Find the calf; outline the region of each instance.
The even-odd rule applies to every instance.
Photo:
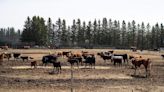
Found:
[[[37,66],[37,61],[32,61],[31,64],[31,69],[32,67],[36,68]]]
[[[20,57],[23,61],[27,60],[27,62],[29,57],[27,56],[22,56]]]
[[[145,69],[146,74],[146,78],[149,74],[150,76],[151,63],[150,59],[149,58],[147,59],[140,58],[138,59],[134,58],[133,60],[132,58],[132,64],[136,67],[134,68],[135,70],[134,74],[136,75],[136,71],[138,67],[139,69],[141,65],[143,65]],[[149,67],[149,71],[148,69]]]
[[[54,66],[53,72],[55,71],[55,67],[57,72],[57,73],[61,73],[61,63],[59,62],[53,62],[53,68]]]
[[[19,53],[13,53],[13,56],[15,60],[18,59],[21,54]]]

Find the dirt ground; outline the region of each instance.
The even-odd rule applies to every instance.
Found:
[[[140,55],[144,58],[148,58],[152,61],[151,76],[147,78],[145,78],[145,72],[143,66],[141,67],[140,71],[140,75],[138,71],[137,72],[138,76],[134,76],[134,69],[132,69],[132,66],[130,62],[130,60],[128,64],[124,64],[121,66],[114,66],[111,62],[110,60],[106,62],[103,61],[100,57],[96,55],[96,67],[95,69],[85,68],[84,66],[80,66],[78,69],[75,64],[75,66],[73,72],[74,77],[73,84],[73,91],[76,92],[164,92],[164,59],[159,55],[164,54],[164,52],[145,51],[141,52],[140,51],[134,52],[133,52],[129,50],[114,50],[114,53],[126,53],[129,55],[136,55],[140,56]],[[34,58],[33,60],[25,61],[23,62],[21,59],[15,60],[12,58],[8,61],[6,58],[1,67],[0,65],[0,92],[71,92],[71,72],[70,65],[67,61],[67,57],[61,57],[57,60],[60,61],[62,65],[62,69],[61,74],[51,74],[53,68],[51,64],[47,65],[49,66],[43,67],[41,62],[42,56],[49,54],[65,51],[71,51],[75,53],[79,53],[82,51],[89,51],[87,52],[96,54],[98,52],[105,51],[109,51],[109,49],[59,49],[55,50],[45,49],[34,49],[22,50],[14,49],[10,49],[4,52],[6,52],[11,52],[9,53],[17,52],[21,53],[22,56],[30,56]],[[38,65],[36,69],[31,68],[30,66],[30,62],[36,60],[38,64]],[[1,53],[5,51],[0,50]]]

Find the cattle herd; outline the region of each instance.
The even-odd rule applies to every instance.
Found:
[[[142,65],[143,65],[145,69],[146,77],[150,75],[151,65],[152,63],[150,59],[148,58],[142,58],[142,56],[140,56],[138,57],[126,54],[114,54],[114,53],[113,49],[112,51],[99,52],[96,54],[90,53],[86,51],[82,51],[79,53],[74,53],[70,51],[67,51],[59,52],[55,54],[51,54],[43,56],[41,62],[42,60],[42,65],[45,66],[49,63],[52,64],[54,68],[53,70],[54,72],[56,68],[57,73],[61,73],[62,65],[61,66],[61,61],[58,60],[59,57],[66,58],[68,63],[73,67],[76,66],[79,68],[80,65],[85,67],[85,68],[87,67],[95,69],[96,61],[96,56],[97,56],[103,59],[105,64],[108,60],[109,61],[115,66],[122,66],[123,64],[127,64],[127,66],[130,62],[132,65],[133,70],[134,68],[134,75],[136,75],[136,70]],[[28,61],[30,59],[32,60],[31,63],[31,67],[37,68],[37,61],[33,60],[33,57],[26,56],[22,56],[21,53],[1,53],[0,56],[0,65],[4,64],[3,63],[3,59],[5,58],[9,60],[13,57],[15,59],[13,60],[22,59],[22,61]],[[162,58],[164,58],[164,55],[161,55]]]

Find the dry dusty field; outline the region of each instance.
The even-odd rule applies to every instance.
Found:
[[[94,69],[84,68],[84,66],[80,66],[79,70],[75,65],[73,72],[74,72],[73,88],[74,92],[164,92],[164,59],[162,59],[160,55],[164,53],[164,52],[142,51],[144,52],[136,51],[138,52],[133,52],[129,50],[114,50],[114,53],[126,53],[129,55],[142,55],[142,57],[146,58],[150,58],[152,62],[151,76],[147,78],[144,78],[145,74],[143,66],[142,66],[140,70],[141,72],[139,77],[136,77],[132,76],[134,72],[134,70],[130,68],[132,67],[130,62],[129,60],[129,64],[124,64],[121,66],[113,66],[113,65],[110,60],[106,62],[105,62],[98,56],[96,56],[96,68]],[[21,50],[11,49],[5,52],[19,52],[23,56],[25,55],[30,56],[34,58],[33,60],[25,61],[24,62],[20,59],[16,61],[14,61],[13,57],[10,61],[6,60],[3,62],[3,66],[0,66],[0,92],[71,92],[71,79],[70,81],[71,73],[70,64],[66,61],[66,57],[61,57],[57,60],[60,61],[62,65],[62,69],[61,74],[50,74],[50,73],[53,69],[52,65],[50,63],[49,65],[45,67],[41,66],[41,62],[42,56],[49,54],[65,51],[71,51],[76,53],[80,53],[82,51],[88,51],[95,54],[98,52],[104,51],[108,51],[110,49],[59,49],[55,50],[45,49],[37,49]],[[36,69],[32,69],[30,66],[30,62],[34,60],[36,60],[39,65]]]

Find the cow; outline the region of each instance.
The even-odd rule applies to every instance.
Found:
[[[48,56],[43,56],[42,59],[43,66],[44,64],[46,66],[48,63],[52,63],[57,61],[57,57],[59,56],[53,55],[46,55]]]
[[[82,55],[85,60],[88,56],[91,56],[95,54],[91,53],[90,53],[86,51],[84,51],[86,52],[82,51]]]
[[[20,57],[23,61],[27,60],[27,62],[29,57],[27,56],[22,56]]]
[[[101,58],[103,58],[104,61],[109,60],[111,60],[111,54],[110,56],[104,55],[102,55]]]
[[[109,54],[113,54],[114,51],[112,50],[107,52],[111,53]]]
[[[61,63],[59,62],[53,62],[53,68],[54,66],[53,73],[55,70],[56,68],[57,73],[61,73]]]
[[[94,55],[92,55],[87,57],[86,56],[85,62],[84,60],[85,66],[86,67],[88,63],[91,67],[91,69],[93,65],[95,70],[95,66],[96,60]]]
[[[31,69],[32,67],[36,68],[37,66],[37,61],[32,61],[31,64]]]
[[[6,53],[4,58],[7,58],[9,62],[10,57],[11,58],[12,58],[12,54],[10,53]]]
[[[19,53],[13,53],[13,56],[15,60],[18,59],[21,54]]]
[[[123,57],[121,56],[112,56],[112,61],[111,59],[112,63],[113,61],[114,67],[118,62],[119,66],[123,64],[122,63]]]
[[[62,52],[63,58],[64,56],[68,57],[68,54],[72,52],[70,51],[67,52],[65,51]]]
[[[112,54],[107,54],[103,52],[98,53],[96,54],[99,55],[104,61],[105,63],[106,61],[107,60],[111,60],[111,58]]]
[[[164,60],[164,55],[162,55],[161,56]]]
[[[67,63],[68,61],[71,65],[71,66],[75,65],[73,64],[76,63],[78,68],[79,68],[79,60],[76,58],[72,56],[70,57],[68,57]]]
[[[141,65],[143,65],[145,69],[146,75],[147,78],[149,74],[150,75],[151,66],[151,62],[149,58],[148,59],[138,58],[133,58],[132,60],[132,64],[133,64],[135,68],[133,69],[135,69],[134,74],[135,75],[136,75],[136,71],[138,67],[139,69]],[[149,69],[148,70],[148,68],[149,68]]]
[[[125,64],[126,61],[128,64],[128,55],[126,54],[114,54],[114,56],[122,56]]]

